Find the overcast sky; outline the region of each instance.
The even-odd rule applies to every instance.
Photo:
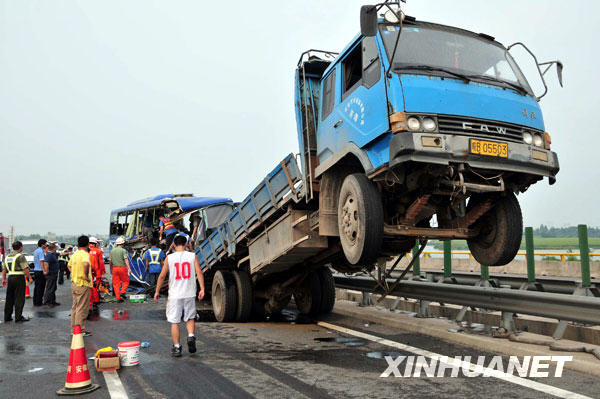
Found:
[[[110,210],[157,193],[188,192],[203,196],[229,196],[239,202],[286,154],[298,151],[293,101],[293,74],[300,53],[310,48],[340,51],[359,30],[359,10],[364,1],[257,1],[223,2],[191,1],[24,1],[0,0],[0,232],[14,224],[16,233],[107,233]],[[580,223],[599,226],[600,142],[596,119],[600,116],[597,41],[600,31],[600,8],[595,1],[504,1],[500,2],[408,0],[404,10],[417,18],[490,34],[506,45],[523,40],[541,60],[560,59],[564,62],[564,89],[559,87],[553,69],[549,74],[549,93],[541,102],[546,125],[562,167],[556,184],[550,187],[545,179],[520,197],[526,225],[547,224],[557,226]]]

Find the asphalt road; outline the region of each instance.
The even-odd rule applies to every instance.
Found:
[[[493,378],[441,377],[380,378],[380,374],[388,367],[382,355],[411,355],[376,342],[354,338],[316,325],[313,320],[299,318],[292,305],[277,320],[256,320],[243,324],[222,324],[214,322],[209,311],[200,311],[196,331],[199,351],[194,355],[187,354],[185,344],[183,358],[170,358],[170,335],[164,312],[165,302],[102,304],[100,314],[87,323],[94,336],[84,338],[89,358],[99,348],[117,345],[120,341],[137,340],[150,342],[150,348],[141,350],[139,366],[121,368],[119,376],[129,398],[262,397],[318,397],[322,398],[355,397],[456,398],[470,397],[505,398],[545,398],[551,395]],[[54,398],[56,389],[63,388],[70,347],[70,285],[59,286],[58,300],[62,305],[56,308],[32,308],[31,299],[27,300],[25,314],[33,317],[29,323],[0,323],[0,398]],[[333,314],[322,319],[330,323],[445,355],[494,355],[432,338]],[[600,384],[596,377],[565,370],[562,378],[539,378],[539,382],[591,397],[600,397]],[[111,395],[104,379],[89,360],[92,381],[102,386],[86,398],[107,398]],[[0,288],[0,308],[3,309],[5,290]]]

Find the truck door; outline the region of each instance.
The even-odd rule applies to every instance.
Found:
[[[385,87],[385,81],[382,77],[383,73],[375,37],[365,37],[350,50],[341,61],[340,68],[341,80],[339,78],[341,102],[336,108],[337,124],[335,143],[335,151],[339,150],[351,141],[361,148],[384,133],[389,130],[389,123],[387,107],[387,99]]]

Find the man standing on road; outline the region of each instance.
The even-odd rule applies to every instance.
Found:
[[[22,254],[23,246],[20,241],[16,241],[12,244],[13,252],[5,258],[2,273],[2,286],[7,286],[5,307],[4,310],[4,321],[7,322],[12,320],[13,307],[15,314],[15,322],[25,322],[30,320],[22,315],[25,299],[25,292],[26,284],[31,284],[32,281],[27,262],[25,256]],[[23,276],[26,276],[27,282],[24,280]],[[6,277],[8,272],[8,282]]]
[[[58,258],[56,252],[57,248],[55,244],[50,244],[48,247],[48,251],[45,258],[45,269],[44,271],[46,283],[45,291],[43,299],[43,304],[52,307],[60,305],[61,304],[56,302],[56,297],[55,293],[57,288],[57,283],[59,268],[58,262]]]
[[[110,253],[110,263],[111,273],[113,277],[113,290],[118,302],[122,302],[127,298],[125,294],[129,284],[129,276],[130,267],[128,259],[127,251],[122,247],[125,241],[123,237],[119,237],[115,242],[114,247]]]
[[[158,246],[158,239],[152,237],[151,242],[152,247],[146,252],[144,258],[146,266],[146,270],[149,274],[149,282],[151,286],[156,285],[159,275],[162,270],[163,261],[166,257],[164,253]]]
[[[33,306],[42,306],[43,302],[43,298],[45,289],[45,279],[42,264],[45,260],[45,252],[47,245],[47,241],[44,239],[40,239],[38,242],[38,248],[33,252],[34,260],[34,275],[35,285],[33,299]]]
[[[92,285],[92,280],[89,250],[89,238],[86,236],[80,236],[78,239],[78,249],[71,257],[68,264],[72,276],[72,293],[73,301],[71,313],[71,329],[76,325],[81,326],[84,336],[88,336],[92,334],[85,328],[85,322],[89,313],[90,289]]]
[[[166,312],[167,320],[171,325],[171,333],[173,344],[170,355],[180,358],[182,350],[180,339],[179,323],[183,320],[186,324],[186,329],[188,333],[187,342],[189,353],[196,353],[195,327],[196,305],[195,301],[196,293],[196,277],[200,286],[200,291],[197,299],[202,300],[205,292],[204,279],[199,263],[194,253],[185,250],[186,240],[183,236],[177,236],[174,240],[176,252],[169,255],[164,263],[158,281],[155,292],[154,300],[158,302],[160,288],[169,272],[169,283],[167,307]]]
[[[66,273],[67,269],[67,261],[68,263],[66,245],[65,243],[61,243],[60,246],[60,250],[58,251],[59,255],[58,257],[59,271],[57,282],[58,284],[62,285],[64,282],[64,274]]]

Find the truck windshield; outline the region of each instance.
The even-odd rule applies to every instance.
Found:
[[[524,76],[510,55],[505,57],[505,48],[486,39],[476,37],[439,28],[404,25],[392,65],[392,71],[397,72],[406,72],[423,74],[459,76],[464,80],[479,80],[488,83],[512,88],[532,95],[532,91]],[[393,25],[381,25],[380,29],[382,38],[388,54],[388,59],[392,55],[399,28]]]

